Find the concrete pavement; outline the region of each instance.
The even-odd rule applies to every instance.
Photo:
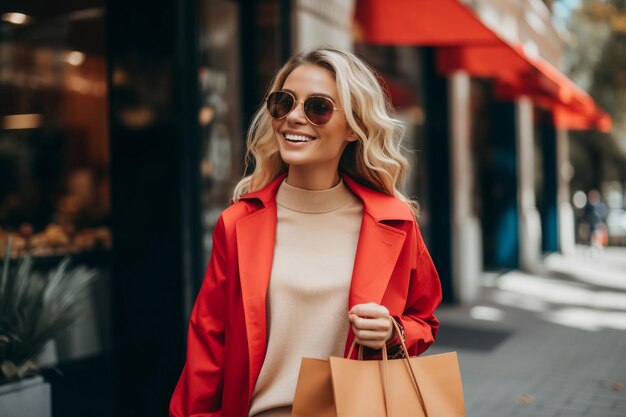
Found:
[[[459,355],[468,417],[626,417],[626,284],[626,248],[608,248],[601,254],[593,254],[585,247],[578,247],[574,256],[552,255],[545,258],[539,272],[531,274],[515,271],[499,274],[485,274],[481,299],[472,306],[440,307],[438,314],[442,324],[437,341],[425,354],[431,354],[455,350]]]

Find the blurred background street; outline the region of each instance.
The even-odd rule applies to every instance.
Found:
[[[474,304],[463,306],[443,306],[438,316],[442,322],[438,339],[428,354],[458,350],[467,407],[468,416],[494,417],[505,416],[552,417],[624,417],[626,410],[626,362],[622,359],[626,348],[626,248],[609,248],[596,256],[590,257],[588,247],[578,247],[573,256],[549,255],[543,271],[531,274],[518,271],[483,275],[482,295]]]
[[[626,416],[625,380],[626,275],[626,0],[1,0],[0,5],[0,249],[3,274],[0,289],[0,417],[163,417],[184,361],[187,323],[212,249],[212,231],[221,212],[229,206],[232,190],[243,174],[247,129],[276,70],[294,53],[321,45],[353,50],[378,72],[380,81],[405,129],[402,143],[412,168],[401,189],[421,204],[420,227],[442,281],[441,333],[431,352],[459,350],[469,417],[523,416],[602,417]],[[68,255],[72,262],[55,275],[51,274]]]

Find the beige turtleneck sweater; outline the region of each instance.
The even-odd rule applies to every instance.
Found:
[[[256,417],[289,417],[302,357],[325,358],[331,356],[342,356],[349,326],[348,315],[348,297],[362,217],[362,202],[341,182],[329,190],[313,191],[296,188],[283,181],[276,194],[277,210],[277,225],[273,264],[266,302],[267,314],[267,351],[252,397],[249,415]]]

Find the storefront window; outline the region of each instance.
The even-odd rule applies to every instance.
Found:
[[[201,92],[201,105],[199,116],[202,134],[202,155],[201,166],[202,188],[201,193],[202,209],[203,243],[206,266],[211,249],[211,232],[220,214],[228,205],[232,190],[242,171],[242,148],[244,144],[242,139],[239,80],[240,67],[239,58],[239,5],[235,2],[223,0],[205,0],[200,3],[200,37],[201,59],[198,73]]]
[[[33,256],[35,270],[44,275],[59,264],[65,256],[71,256],[71,266],[83,265],[96,271],[96,279],[91,289],[91,298],[79,321],[54,341],[52,356],[47,355],[42,364],[53,364],[96,356],[110,350],[110,333],[109,254],[112,244],[110,228],[110,196],[107,85],[103,4],[81,5],[77,2],[52,7],[43,2],[24,7],[21,2],[8,1],[0,7],[0,98],[0,231],[0,252],[4,254],[11,234],[11,258],[16,260],[28,254]]]
[[[278,0],[266,0],[255,2],[253,6],[226,0],[202,0],[200,4],[200,65],[198,73],[201,92],[201,106],[199,118],[202,134],[202,156],[201,165],[202,187],[201,191],[204,265],[208,263],[211,251],[213,228],[220,214],[229,204],[234,187],[243,175],[247,118],[254,112],[279,65]],[[241,44],[251,56],[244,56],[248,68],[243,66]],[[251,23],[250,27],[241,27],[241,20]],[[253,103],[255,108],[244,108],[243,103]]]

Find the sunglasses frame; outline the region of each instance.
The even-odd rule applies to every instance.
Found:
[[[334,100],[329,97],[322,95],[312,95],[308,97],[303,101],[301,100],[297,100],[294,94],[288,91],[283,90],[279,90],[273,92],[268,95],[265,101],[266,103],[266,108],[271,117],[275,120],[280,120],[284,119],[296,109],[298,103],[302,104],[303,108],[303,114],[307,121],[314,126],[318,127],[323,126],[329,123],[335,111],[340,111],[341,109],[337,108]],[[332,112],[327,122],[321,124],[317,124],[311,121],[307,115],[305,109],[305,103],[312,98],[322,98],[328,100],[332,105]],[[284,93],[289,95],[293,100],[293,104],[291,109],[283,116],[278,118],[273,116],[269,111],[268,105],[270,96],[271,96],[275,93]]]

